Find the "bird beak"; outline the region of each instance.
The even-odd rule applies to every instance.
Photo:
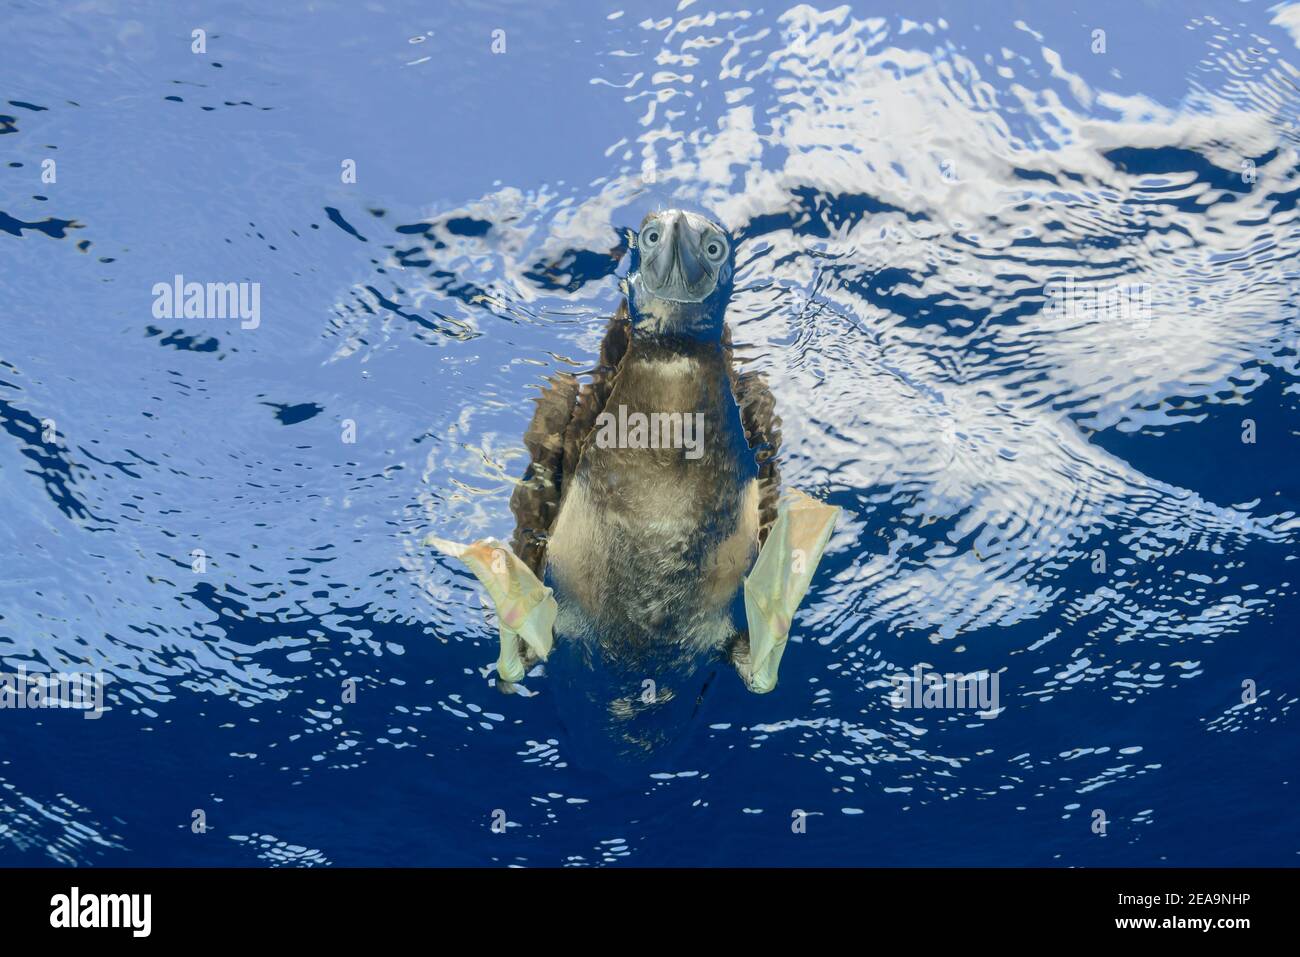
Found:
[[[672,258],[672,271],[669,278],[669,284],[678,287],[683,291],[697,289],[708,273],[704,260],[699,254],[697,237],[692,234],[689,227],[681,217],[677,217],[667,226],[669,234],[667,240]]]

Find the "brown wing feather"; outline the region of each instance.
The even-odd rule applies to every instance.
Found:
[[[754,452],[758,464],[759,512],[758,545],[762,548],[776,519],[780,492],[780,474],[777,460],[781,444],[781,420],[775,410],[775,401],[764,377],[756,371],[740,372],[734,361],[730,328],[724,325],[723,345],[727,358],[727,367],[733,393],[741,413],[742,424],[749,446]],[[748,667],[749,651],[749,634],[747,628],[740,628],[728,644],[726,656],[740,667]]]
[[[584,446],[595,428],[598,416],[604,411],[630,340],[630,324],[625,300],[611,319],[602,342],[598,364],[591,374],[590,381],[583,386],[578,396],[575,410],[564,439],[564,482],[570,480],[575,472]]]
[[[568,373],[559,373],[549,378],[536,402],[536,410],[523,439],[532,459],[511,497],[511,508],[517,522],[511,546],[516,555],[540,576],[544,562],[545,536],[558,513],[564,448],[563,437],[571,418],[579,387],[576,379]]]
[[[557,516],[564,491],[576,470],[582,449],[609,397],[618,368],[626,352],[630,333],[626,303],[622,303],[607,327],[597,367],[592,370],[590,381],[580,386],[577,379],[569,373],[557,373],[549,378],[536,402],[536,411],[523,439],[532,459],[511,498],[511,508],[516,520],[511,549],[541,578],[544,570],[547,538]]]
[[[776,517],[780,493],[780,474],[777,460],[781,443],[781,420],[775,410],[775,401],[764,376],[756,371],[740,372],[733,361],[730,328],[724,325],[723,343],[732,390],[741,413],[742,423],[749,446],[754,451],[759,470],[759,546],[763,544]]]

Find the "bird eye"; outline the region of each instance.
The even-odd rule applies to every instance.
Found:
[[[656,229],[648,230],[645,235],[645,240],[647,245],[653,245],[658,242],[660,237],[659,233]]]
[[[706,245],[705,250],[708,256],[713,259],[721,259],[725,252],[725,248],[720,240],[714,239]]]

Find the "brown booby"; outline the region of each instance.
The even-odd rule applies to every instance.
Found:
[[[607,327],[597,367],[586,385],[564,372],[549,378],[523,440],[532,458],[510,501],[517,522],[510,548],[491,538],[465,546],[431,536],[425,541],[466,563],[495,602],[500,632],[499,677],[518,683],[535,662],[547,658],[556,642],[576,642],[584,655],[635,673],[642,662],[688,669],[706,658],[731,660],[750,690],[761,693],[773,690],[795,610],[806,593],[840,511],[793,489],[781,494],[777,462],[781,434],[771,394],[761,376],[736,370],[725,316],[736,266],[733,240],[721,226],[693,212],[667,210],[648,215],[630,245],[630,271],[621,285],[625,297]]]

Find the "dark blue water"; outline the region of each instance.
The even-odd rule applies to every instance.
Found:
[[[247,865],[958,864],[1293,864],[1297,862],[1297,484],[1300,5],[1096,3],[1080,11],[1008,4],[764,8],[688,3],[9,4],[0,36],[0,649],[4,670],[104,673],[107,713],[0,709],[0,863]],[[567,745],[544,673],[510,696],[495,689],[496,636],[472,579],[419,542],[507,535],[534,388],[552,371],[589,369],[617,293],[623,231],[666,204],[709,211],[737,236],[739,273],[729,320],[751,367],[766,372],[785,423],[784,480],[845,509],[769,696],[753,696],[720,667],[696,726],[664,764],[618,779]],[[999,712],[892,709],[889,677],[915,667],[999,674]],[[190,281],[259,283],[260,320],[155,317],[153,287],[180,274]],[[1085,288],[1141,287],[1149,304],[1139,315],[1054,309],[1051,289],[1066,278]]]

